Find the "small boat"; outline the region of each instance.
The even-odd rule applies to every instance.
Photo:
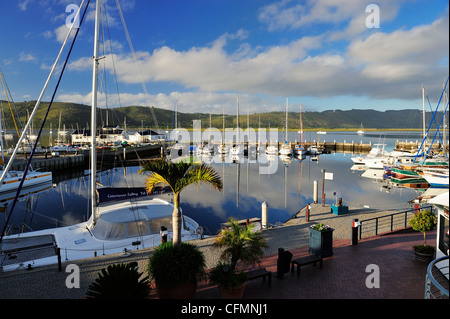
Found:
[[[202,154],[214,154],[214,146],[210,144],[208,144],[202,148]]]
[[[27,188],[31,187],[50,182],[52,181],[52,172],[47,172],[31,171],[26,174],[25,180],[22,187]],[[9,170],[7,173],[2,185],[0,185],[0,193],[10,192],[18,189],[20,182],[23,177],[24,173],[21,171],[15,171]],[[0,175],[4,172],[0,171]]]
[[[388,156],[389,152],[385,151],[384,148],[386,144],[375,144],[374,146],[366,156],[360,156],[352,157],[351,160],[356,164],[365,164],[365,159],[382,158]]]
[[[316,155],[320,154],[319,150],[318,150],[317,146],[310,146],[307,151],[308,154],[311,155]]]
[[[270,145],[268,147],[267,145],[265,152],[267,153],[265,154],[272,155],[278,155],[278,149],[277,145]]]
[[[363,126],[361,122],[361,125],[360,130],[357,131],[357,134],[360,135],[364,135],[365,131],[363,130]]]
[[[308,152],[307,151],[303,146],[304,145],[299,144],[295,144],[297,145],[294,145],[294,151],[293,149],[294,155],[295,155],[299,156],[304,155]]]
[[[220,154],[224,154],[228,153],[229,149],[229,148],[226,144],[222,144],[218,146],[218,153]]]
[[[438,188],[448,188],[449,186],[449,170],[447,169],[446,171],[442,170],[443,171],[437,171],[425,170],[421,172],[422,177],[429,183],[431,187]]]
[[[286,143],[282,145],[279,151],[279,154],[282,156],[291,156],[293,153],[293,151],[290,143]]]

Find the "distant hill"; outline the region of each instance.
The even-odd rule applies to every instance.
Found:
[[[302,112],[303,129],[359,129],[361,125],[366,129],[422,129],[422,111],[413,109],[384,111],[354,109],[352,110],[329,110],[321,112]],[[98,125],[111,125],[123,127],[126,119],[127,128],[157,128],[152,116],[152,111],[149,107],[135,106],[126,106],[117,108],[103,109],[97,115]],[[57,130],[59,126],[59,120],[61,114],[61,129],[65,128],[69,130],[80,128],[88,128],[90,121],[90,106],[81,104],[72,103],[54,102],[48,116],[44,128]],[[283,129],[285,124],[285,111],[249,114],[249,127],[276,128]],[[210,115],[206,113],[190,113],[178,112],[178,127],[189,129],[193,127],[193,120],[201,120],[202,128],[208,128]],[[172,129],[174,118],[174,111],[157,108],[152,108],[160,129]],[[24,102],[16,102],[15,107],[24,126],[27,118],[27,109],[30,114],[36,102],[31,100]],[[10,109],[6,101],[0,101],[4,119],[4,124],[8,130],[15,129]],[[48,107],[49,102],[41,102],[32,125],[35,130],[39,129]],[[299,128],[299,112],[288,112],[288,128],[294,130]],[[223,114],[211,114],[211,126],[222,130],[223,124]],[[224,115],[226,129],[236,127],[236,115]],[[239,123],[241,128],[247,128],[247,113],[239,116]],[[426,120],[427,126],[433,113],[427,112]],[[436,116],[437,121],[441,119],[442,112]]]

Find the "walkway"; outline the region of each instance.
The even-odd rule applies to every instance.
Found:
[[[244,299],[321,299],[325,298],[340,299],[423,299],[426,269],[429,264],[415,261],[412,246],[423,241],[422,234],[411,231],[406,231],[360,240],[357,245],[351,245],[351,222],[353,218],[365,219],[373,217],[370,212],[352,212],[348,215],[336,216],[326,211],[320,212],[316,211],[311,214],[311,222],[306,222],[303,216],[287,221],[284,225],[262,231],[269,246],[261,265],[273,272],[271,288],[261,280],[253,280],[248,283],[244,295]],[[84,297],[89,284],[95,280],[99,271],[109,264],[136,261],[141,271],[145,272],[148,259],[153,249],[133,251],[131,257],[123,258],[119,256],[101,256],[81,261],[77,264],[80,270],[80,288],[66,288],[66,280],[68,275],[63,264],[63,271],[58,272],[56,266],[39,268],[14,272],[0,273],[0,298],[27,299],[79,299]],[[335,229],[333,243],[333,255],[324,259],[323,269],[309,265],[302,268],[300,277],[290,273],[285,274],[283,279],[276,279],[278,247],[293,252],[293,259],[308,254],[309,225],[318,222],[328,224]],[[191,241],[205,253],[208,269],[217,264],[218,252],[211,248],[212,238]],[[219,298],[217,286],[216,288],[201,282],[194,299],[210,299]],[[367,288],[366,282],[373,273],[365,269],[370,265],[376,265],[379,270],[379,288]],[[427,239],[432,244],[435,240],[435,232],[430,232]],[[155,289],[150,298],[156,298]]]

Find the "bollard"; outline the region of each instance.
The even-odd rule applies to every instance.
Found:
[[[359,224],[358,219],[353,219],[352,228],[352,234],[351,239],[352,241],[352,245],[357,245],[358,241],[358,234]]]
[[[310,221],[310,215],[311,205],[308,203],[306,207],[305,219],[307,223],[308,222]]]
[[[262,204],[262,227],[263,229],[267,229],[268,227],[268,206],[267,202],[264,201]]]
[[[313,185],[313,200],[316,205],[318,202],[318,184],[317,180],[314,180]]]

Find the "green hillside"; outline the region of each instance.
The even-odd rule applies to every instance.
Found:
[[[362,123],[364,129],[418,129],[422,127],[422,112],[418,110],[401,110],[383,111],[354,109],[346,111],[340,110],[329,110],[321,112],[302,112],[303,129],[359,129]],[[111,125],[123,127],[126,119],[127,128],[156,128],[156,124],[152,117],[152,108],[139,106],[128,106],[119,108],[103,109],[97,115],[98,125]],[[55,102],[52,106],[47,118],[44,128],[58,130],[61,115],[61,129],[65,128],[69,130],[80,128],[88,128],[90,121],[90,106],[82,104]],[[283,129],[285,124],[285,112],[280,111],[254,114],[249,115],[249,127],[276,128]],[[206,113],[190,113],[178,112],[178,127],[191,129],[194,120],[201,120],[202,128],[208,128],[210,115]],[[172,129],[174,117],[174,111],[157,108],[153,108],[159,129]],[[27,109],[30,114],[35,106],[35,100],[15,103],[16,114],[20,114],[20,121],[25,125],[27,118]],[[6,129],[15,129],[9,105],[4,101],[0,101]],[[39,129],[48,107],[48,102],[42,102],[36,114],[33,124],[35,130]],[[288,112],[288,129],[295,130],[299,128],[299,112]],[[220,129],[223,125],[223,114],[211,114],[211,126]],[[225,115],[225,127],[229,128],[236,127],[236,115]],[[241,114],[239,120],[240,127],[245,129],[247,125],[247,114]],[[431,120],[432,114],[427,112],[427,124]],[[436,116],[437,121],[441,119],[442,112]]]

